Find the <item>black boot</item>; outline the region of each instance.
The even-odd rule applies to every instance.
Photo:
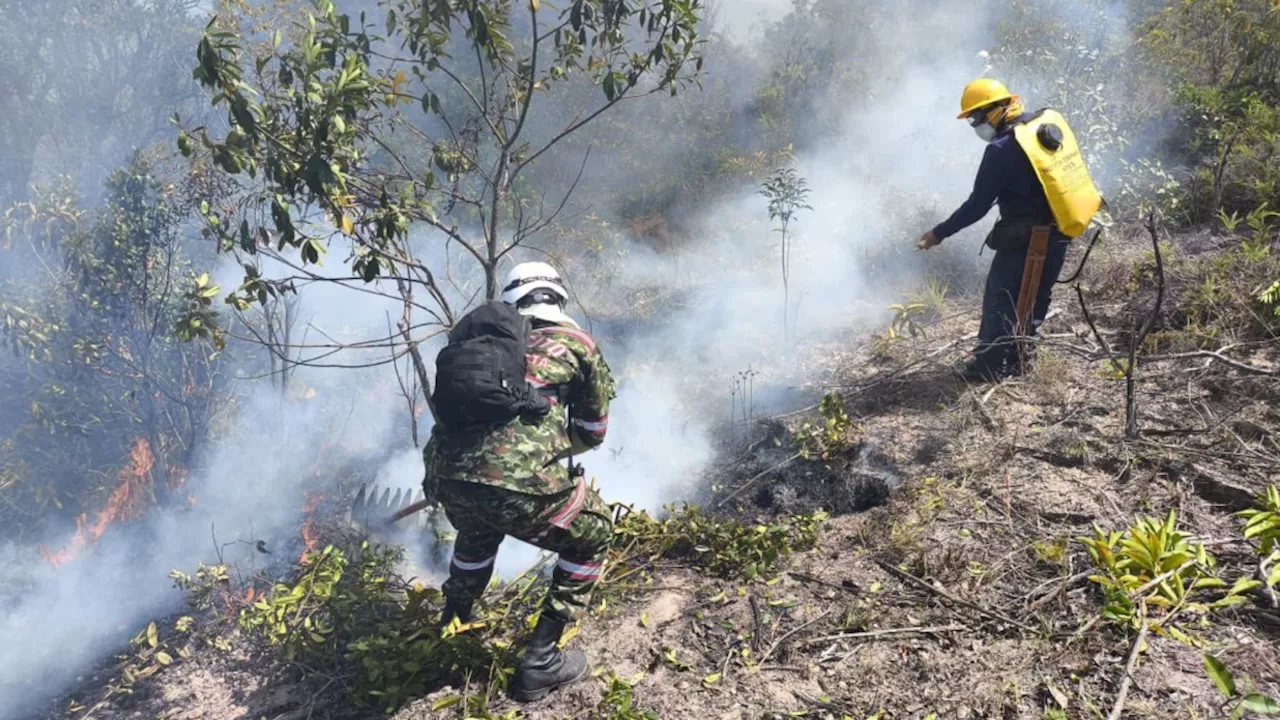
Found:
[[[961,372],[961,376],[964,381],[975,384],[982,384],[992,382],[997,382],[1003,378],[1003,374],[1000,369],[987,362],[980,360],[976,360],[969,363]]]
[[[517,669],[512,681],[510,693],[514,700],[525,702],[541,700],[552,690],[579,680],[587,675],[589,668],[587,658],[583,652],[576,650],[561,652],[557,646],[565,625],[563,621],[550,616],[544,611],[530,639],[526,652]]]
[[[441,621],[441,628],[445,628],[449,626],[454,618],[465,624],[471,621],[472,613],[473,601],[466,601],[447,598],[445,606],[442,612]]]
[[[1020,374],[1020,369],[1016,356],[1000,355],[981,353],[962,370],[961,375],[965,381],[976,384],[999,382],[1003,380]]]

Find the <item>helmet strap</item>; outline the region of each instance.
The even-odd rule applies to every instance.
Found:
[[[564,301],[558,293],[545,288],[541,288],[531,292],[519,299],[516,303],[517,308],[526,308],[538,304],[551,304],[563,306]]]
[[[1024,111],[1024,105],[1020,97],[1015,95],[1010,99],[1003,102],[988,110],[987,121],[998,130],[1003,130],[1009,122],[1021,116]]]

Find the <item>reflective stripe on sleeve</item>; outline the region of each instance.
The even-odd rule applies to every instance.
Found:
[[[602,434],[608,429],[608,419],[607,417],[597,421],[591,421],[575,418],[573,420],[573,424],[585,430],[594,434]]]

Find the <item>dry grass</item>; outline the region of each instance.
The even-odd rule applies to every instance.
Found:
[[[1038,351],[1033,369],[1028,379],[1028,386],[1043,404],[1052,405],[1063,405],[1069,400],[1072,387],[1067,358],[1061,353],[1048,348]]]

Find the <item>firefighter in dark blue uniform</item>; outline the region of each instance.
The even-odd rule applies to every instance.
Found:
[[[968,120],[980,138],[988,143],[979,168],[971,195],[951,216],[923,235],[917,247],[922,250],[932,248],[947,238],[982,219],[997,204],[1001,215],[993,234],[1039,224],[1054,225],[1054,214],[1042,183],[1027,153],[1015,137],[1014,128],[1023,120],[1023,104],[999,82],[983,78],[967,86],[962,97],[960,118]],[[1021,287],[1028,246],[997,249],[986,281],[977,355],[964,371],[966,379],[977,382],[996,380],[1019,374],[1023,370],[1015,340],[1015,309]],[[1048,312],[1053,284],[1061,271],[1071,238],[1053,227],[1046,251],[1033,314],[1026,333],[1033,336]],[[987,244],[1001,248],[989,239]]]

